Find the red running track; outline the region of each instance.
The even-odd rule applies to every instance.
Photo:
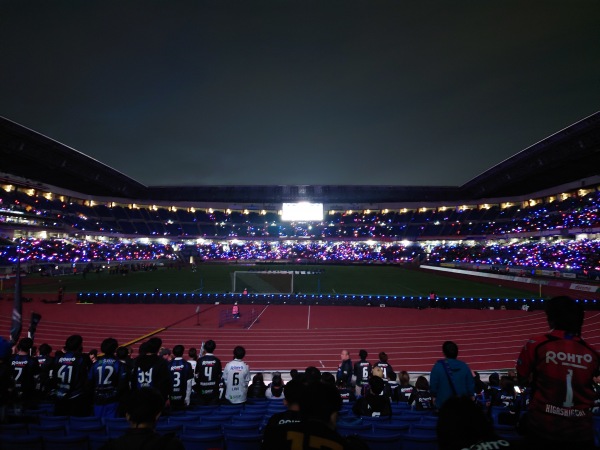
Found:
[[[252,370],[263,371],[301,369],[312,364],[324,370],[335,371],[339,362],[340,349],[347,348],[355,361],[359,349],[365,348],[373,361],[379,351],[385,351],[395,371],[428,372],[435,361],[441,357],[441,343],[446,340],[454,340],[460,347],[459,358],[465,360],[476,371],[512,369],[520,349],[529,336],[546,332],[548,328],[544,314],[538,311],[486,310],[425,310],[367,307],[262,305],[241,305],[242,320],[218,328],[219,312],[231,307],[224,305],[200,305],[200,315],[195,316],[196,305],[137,305],[78,304],[74,303],[50,304],[35,301],[23,305],[24,328],[21,336],[26,336],[31,311],[39,312],[43,317],[36,335],[36,343],[48,342],[55,349],[60,348],[69,334],[78,333],[83,336],[85,349],[98,348],[104,338],[111,336],[123,343],[136,339],[163,327],[172,326],[158,334],[167,348],[181,343],[186,347],[200,347],[202,341],[213,339],[217,342],[217,355],[225,362],[231,359],[233,346],[242,345],[247,349],[246,359]],[[586,314],[584,338],[596,348],[600,348],[600,312],[591,311]],[[0,306],[0,336],[9,336],[12,301],[1,301]],[[248,329],[243,328],[244,318],[249,315],[251,307],[261,317]]]

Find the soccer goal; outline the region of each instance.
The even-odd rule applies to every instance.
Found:
[[[234,271],[232,275],[232,292],[237,293],[242,293],[245,289],[249,293],[274,294],[275,293],[294,293],[294,271]]]

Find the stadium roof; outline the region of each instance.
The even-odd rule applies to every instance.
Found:
[[[11,175],[31,181],[68,190],[91,197],[106,197],[118,199],[134,199],[150,203],[183,202],[271,203],[303,200],[330,203],[445,202],[525,195],[600,174],[600,111],[558,132],[491,168],[462,186],[360,186],[318,185],[248,186],[145,186],[120,172],[78,151],[0,116],[0,156],[2,160],[0,180],[10,181]]]

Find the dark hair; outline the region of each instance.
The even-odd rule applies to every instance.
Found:
[[[198,357],[198,353],[196,348],[195,347],[191,347],[188,351],[188,355],[191,359],[196,360]],[[175,349],[174,350],[175,352]]]
[[[101,351],[106,355],[113,356],[118,347],[118,342],[116,339],[112,338],[107,338],[102,342],[101,347]]]
[[[264,381],[264,377],[262,373],[257,373],[253,376],[252,380],[252,384],[257,383],[263,383]]]
[[[46,356],[50,355],[52,351],[52,347],[48,344],[46,343],[44,343],[39,346],[39,351],[40,355],[45,356]]]
[[[216,348],[216,344],[214,340],[209,340],[205,342],[204,346],[204,350],[208,353],[213,353]]]
[[[24,338],[19,341],[17,348],[20,352],[21,351],[28,353],[30,352],[33,345],[33,340],[30,338]]]
[[[422,376],[419,376],[416,381],[415,384],[415,388],[419,390],[429,390],[430,388],[429,383],[426,377]]]
[[[376,395],[380,395],[383,391],[384,389],[385,383],[383,379],[379,377],[372,377],[369,381],[369,387],[372,392]]]
[[[580,335],[584,317],[584,311],[582,306],[571,298],[567,296],[558,296],[548,300],[545,305],[545,311],[549,325],[552,329],[562,330],[574,335]]]
[[[161,348],[162,346],[162,340],[159,338],[155,337],[148,339],[144,344],[145,353],[157,354]]]
[[[319,420],[328,423],[332,413],[340,411],[342,404],[342,400],[338,390],[334,385],[318,382],[307,384],[299,403],[302,416],[308,418]]]
[[[72,335],[67,338],[65,344],[65,350],[68,352],[80,352],[82,349],[83,340],[82,336],[75,334],[77,335]]]
[[[305,373],[306,381],[309,383],[320,381],[321,377],[321,373],[319,369],[314,366],[310,366],[305,369]]]
[[[126,400],[125,405],[125,410],[128,415],[128,420],[134,424],[151,423],[155,423],[158,414],[162,411],[165,401],[159,391],[154,388],[148,387],[143,387],[132,392]]]
[[[378,356],[379,356],[379,360],[382,362],[387,362],[388,360],[388,356],[384,351],[380,352]]]
[[[410,381],[410,376],[408,372],[404,370],[400,372],[400,382],[403,383],[409,383]]]
[[[298,374],[298,370],[296,369],[291,369],[290,371],[290,375],[291,379],[294,379]]]
[[[129,355],[129,351],[127,347],[121,346],[122,347],[118,347],[116,351],[116,356],[119,360],[126,359]]]
[[[461,397],[452,397],[445,402],[440,409],[437,429],[438,445],[441,450],[450,450],[468,448],[472,445],[495,437],[492,425],[481,408],[468,397],[465,396]]]
[[[185,349],[183,345],[175,345],[173,348],[172,353],[174,357],[182,357],[184,353]]]
[[[288,404],[299,404],[303,396],[305,388],[305,384],[301,381],[297,379],[293,379],[284,385],[284,396]]]
[[[368,354],[366,350],[362,349],[359,352],[359,356],[361,360],[363,360],[367,358]]]
[[[334,375],[330,372],[322,372],[321,375],[321,381],[325,383],[336,385],[336,380]]]
[[[92,356],[97,357],[98,353],[98,350],[94,348],[95,349],[92,349],[88,351],[88,355],[94,355]]]
[[[452,359],[456,359],[458,355],[458,348],[457,344],[452,341],[445,341],[442,346],[442,349],[443,353],[447,358]]]
[[[242,346],[236,346],[233,351],[233,355],[235,359],[243,359],[246,353],[245,348]]]
[[[500,378],[498,373],[497,372],[493,372],[495,373],[490,374],[488,380],[490,386],[498,386]]]

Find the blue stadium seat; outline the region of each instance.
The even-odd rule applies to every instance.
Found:
[[[156,430],[159,434],[174,433],[178,436],[182,433],[183,429],[183,425],[178,423],[158,423],[156,426]]]
[[[385,450],[398,449],[402,448],[402,445],[404,434],[400,433],[391,434],[374,431],[375,432],[362,432],[357,435],[368,445],[370,450]]]
[[[182,436],[188,434],[194,435],[198,435],[204,433],[222,433],[222,425],[219,423],[212,423],[203,422],[195,424],[184,424],[183,429]]]
[[[64,436],[67,434],[67,430],[66,426],[59,423],[54,424],[31,424],[28,426],[29,434],[43,436]]]

